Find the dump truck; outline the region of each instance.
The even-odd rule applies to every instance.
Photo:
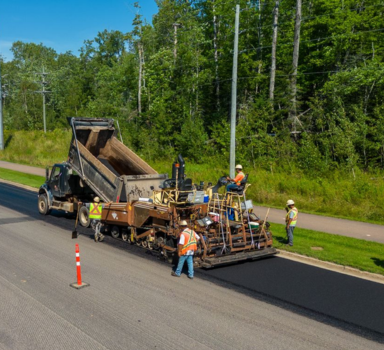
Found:
[[[78,211],[79,223],[87,228],[90,224],[89,213],[87,207],[79,204],[91,203],[96,195],[105,203],[131,202],[151,195],[153,190],[158,190],[160,185],[169,177],[165,174],[159,174],[151,167],[118,139],[119,133],[121,138],[121,134],[117,123],[112,119],[72,118],[67,118],[73,132],[68,154],[68,158],[65,162],[54,164],[50,169],[46,168],[46,181],[40,188],[38,194],[38,209],[41,214],[46,215],[52,210],[63,211],[67,213],[74,213]]]

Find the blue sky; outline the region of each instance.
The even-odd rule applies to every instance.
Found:
[[[97,34],[105,29],[110,30],[119,30],[126,33],[132,29],[132,21],[137,10],[133,7],[134,0],[68,0],[64,1],[54,0],[6,0],[1,2],[0,11],[0,54],[6,60],[12,59],[12,54],[10,50],[12,43],[19,40],[25,42],[41,43],[46,46],[51,47],[59,53],[70,51],[77,55],[84,41],[93,39]],[[153,16],[158,10],[155,0],[140,0],[140,12],[147,21],[151,22]]]

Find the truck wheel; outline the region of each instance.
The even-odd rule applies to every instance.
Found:
[[[129,238],[129,234],[127,230],[125,229],[123,229],[121,235],[123,241],[127,242]]]
[[[81,226],[85,227],[89,227],[90,225],[91,220],[89,217],[89,211],[87,207],[83,206],[82,205],[79,211],[79,222]]]
[[[44,192],[43,194],[40,194],[38,198],[38,209],[40,214],[45,215],[49,214],[50,210],[49,209],[47,196]]]
[[[110,233],[112,237],[116,239],[119,238],[120,233],[119,228],[118,226],[113,226]]]

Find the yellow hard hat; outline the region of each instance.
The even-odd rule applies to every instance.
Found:
[[[99,203],[100,202],[100,198],[97,196],[95,197],[94,198],[94,202]]]
[[[239,165],[236,165],[235,169],[239,169],[242,170],[243,169],[242,165],[238,164]]]

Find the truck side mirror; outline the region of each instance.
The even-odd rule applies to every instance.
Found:
[[[45,167],[47,168],[45,169],[46,171],[45,173],[46,179],[47,182],[49,179],[49,167]]]

